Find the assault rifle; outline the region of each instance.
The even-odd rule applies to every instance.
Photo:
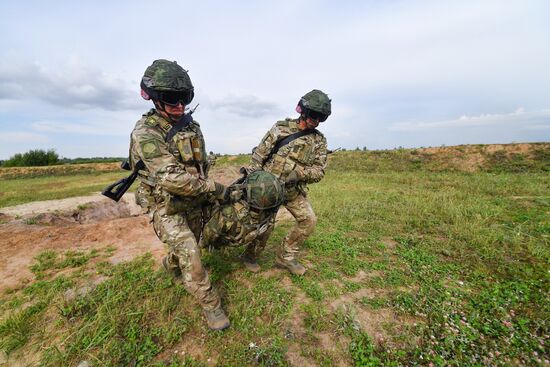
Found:
[[[130,187],[138,176],[138,171],[146,167],[142,160],[139,160],[136,164],[132,172],[129,176],[118,181],[112,184],[105,188],[102,192],[103,195],[117,202],[119,201],[124,194]],[[121,163],[121,168],[125,170],[131,170],[131,168],[128,159]]]

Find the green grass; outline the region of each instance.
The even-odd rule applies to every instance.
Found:
[[[9,169],[0,169],[0,185],[3,189],[0,193],[0,208],[22,204],[34,201],[49,200],[54,200],[85,195],[100,192],[108,185],[128,176],[129,172],[118,169],[118,166],[108,167],[103,171],[94,170],[94,165],[69,165],[64,165],[35,168]],[[249,155],[240,155],[236,156],[222,156],[217,159],[215,167],[237,166],[246,166],[249,160]],[[137,187],[138,181],[136,181],[129,190],[132,191]],[[29,224],[35,224],[32,220]]]
[[[250,154],[241,154],[237,155],[225,155],[217,157],[215,165],[216,166],[224,167],[225,166],[239,166],[239,167],[248,165],[250,161]]]
[[[204,254],[204,262],[221,295],[233,326],[222,333],[208,331],[194,299],[162,272],[148,255],[114,266],[107,261],[112,251],[73,253],[43,252],[31,266],[39,278],[0,297],[0,347],[14,357],[32,351],[39,353],[42,365],[75,365],[83,359],[98,365],[172,366],[241,365],[286,366],[301,359],[318,366],[346,365],[363,366],[426,366],[543,365],[550,357],[548,352],[550,232],[548,223],[550,176],[532,161],[526,173],[524,159],[491,171],[472,173],[430,170],[428,166],[408,161],[409,153],[396,151],[397,157],[381,157],[372,170],[363,167],[359,161],[370,153],[342,152],[334,155],[324,180],[308,192],[318,217],[317,229],[304,245],[302,257],[309,267],[305,277],[297,277],[272,269],[275,249],[291,225],[284,223],[276,228],[260,261],[263,273],[247,274],[235,259],[243,250],[236,248]],[[81,284],[98,272],[107,279],[88,293],[67,302],[62,292]]]
[[[112,183],[127,175],[123,170],[111,172],[82,174],[61,176],[46,176],[26,178],[16,178],[12,179],[0,178],[0,185],[2,188],[0,195],[0,207],[12,206],[34,201],[64,199],[64,198],[87,195],[100,191],[105,188],[108,184]]]

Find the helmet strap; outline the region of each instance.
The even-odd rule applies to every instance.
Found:
[[[176,123],[181,119],[173,119],[170,114],[166,111],[165,106],[165,105],[162,101],[158,100],[153,100],[153,102],[155,106],[156,109],[162,112],[167,116],[168,116],[169,120],[174,123]]]
[[[168,115],[168,114],[165,108],[165,104],[162,101],[158,100],[153,100],[153,102],[155,106],[156,109],[162,112],[163,112]]]
[[[298,125],[300,126],[300,129],[307,129],[307,121],[306,123],[307,118],[305,114],[301,114],[298,121]]]

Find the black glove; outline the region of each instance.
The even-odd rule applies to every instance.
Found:
[[[215,182],[215,190],[214,195],[216,199],[223,203],[224,203],[230,200],[229,199],[230,192],[228,189],[228,187],[218,182]]]
[[[242,175],[247,176],[252,173],[256,171],[257,170],[253,168],[249,166],[250,167],[241,167],[239,171]]]

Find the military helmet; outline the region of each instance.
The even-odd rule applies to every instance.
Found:
[[[194,96],[194,88],[187,72],[175,61],[171,61],[160,59],[154,61],[146,70],[141,81],[141,88],[150,99],[161,101],[170,105],[176,105],[181,102],[186,105],[190,103]]]
[[[297,107],[297,111],[304,116],[313,118],[321,122],[325,121],[331,113],[331,101],[328,96],[328,95],[320,90],[314,89],[301,97]]]
[[[271,209],[280,206],[284,199],[284,187],[277,177],[266,171],[258,170],[247,175],[243,183],[244,189],[244,199],[250,207],[261,210]]]

